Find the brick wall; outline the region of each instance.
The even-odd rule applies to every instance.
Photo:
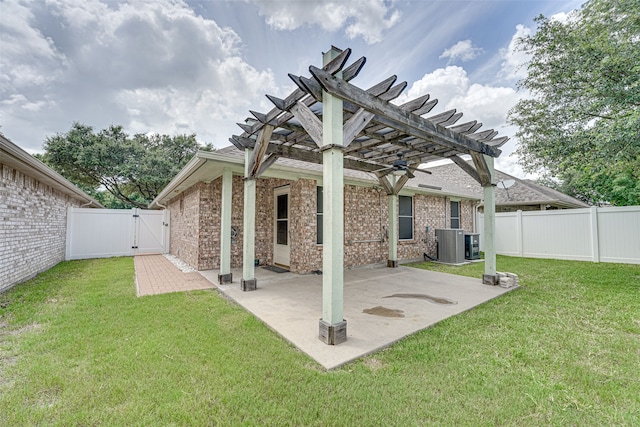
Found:
[[[169,202],[167,206],[170,212],[171,223],[170,238],[170,252],[195,268],[199,268],[199,252],[198,248],[199,240],[200,190],[204,183],[198,183],[191,187]]]
[[[80,206],[77,200],[31,177],[13,169],[4,164],[0,165],[0,291],[26,280],[64,260],[66,240],[67,208]]]
[[[290,268],[292,272],[307,273],[322,269],[322,246],[316,243],[317,222],[316,180],[310,179],[290,180],[267,178],[260,178],[256,184],[256,231],[255,254],[261,265],[273,264],[274,228],[274,189],[289,185],[290,203]],[[208,184],[200,183],[195,185],[167,205],[171,211],[171,253],[198,269],[219,269],[220,207],[223,181],[219,178]],[[388,229],[387,196],[380,188],[351,185],[345,185],[345,215],[344,264],[346,268],[385,262],[388,258],[388,246],[386,230]],[[398,247],[399,260],[421,259],[426,249],[431,256],[435,256],[435,229],[450,227],[450,202],[448,198],[418,194],[413,197],[414,209],[414,239],[400,241]],[[238,233],[231,245],[231,268],[242,268],[244,186],[242,177],[234,175],[232,195],[232,226]],[[472,230],[474,201],[460,201],[461,226],[468,231]],[[183,204],[182,212],[178,211],[180,199]],[[430,226],[429,236],[425,232],[425,226]]]
[[[386,262],[388,255],[388,247],[385,239],[385,231],[388,226],[387,211],[387,195],[380,188],[345,185],[344,196],[344,226],[345,230],[344,263],[346,268],[362,265],[366,265]]]

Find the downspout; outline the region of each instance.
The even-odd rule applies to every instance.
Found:
[[[92,201],[90,201],[80,206],[80,208],[83,208],[89,206],[94,202]]]
[[[476,233],[478,232],[477,227],[477,221],[478,209],[481,203],[480,201],[479,201],[474,204],[473,213],[474,211],[473,219],[473,223],[472,225],[473,231],[471,232]]]

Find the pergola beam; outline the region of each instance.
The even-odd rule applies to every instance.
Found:
[[[496,157],[500,156],[500,150],[494,148],[467,137],[453,132],[443,127],[434,124],[414,114],[407,112],[396,106],[380,99],[323,71],[316,67],[310,66],[309,70],[323,88],[328,92],[344,100],[348,101],[389,120],[391,126],[413,136],[425,139],[436,138],[440,141],[440,145],[448,146],[466,154],[474,151]]]
[[[265,125],[259,132],[258,136],[256,140],[255,147],[250,160],[248,169],[250,177],[255,177],[263,161],[270,142],[271,136],[274,128],[270,125]]]
[[[482,185],[482,182],[478,173],[478,172],[463,159],[457,155],[452,155],[454,156],[449,157],[452,161],[462,169],[476,181]]]

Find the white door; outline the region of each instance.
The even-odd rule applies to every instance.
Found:
[[[289,186],[274,189],[274,264],[288,268],[290,264],[290,245],[289,220],[290,214],[289,191]]]

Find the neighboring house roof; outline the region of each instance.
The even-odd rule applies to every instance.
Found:
[[[87,205],[87,207],[96,207],[103,208],[103,206],[94,199],[65,178],[6,138],[4,135],[0,134],[0,162],[51,187],[80,201],[82,205]]]
[[[496,183],[513,180],[514,184],[506,189],[499,184],[496,188],[495,202],[497,206],[522,205],[549,205],[561,208],[582,208],[590,206],[579,200],[553,189],[537,184],[530,180],[520,179],[500,171],[496,170]],[[470,191],[478,197],[482,198],[483,188],[470,176],[455,164],[447,164],[428,168],[434,175],[452,187],[464,188]]]
[[[149,206],[154,209],[159,207],[199,181],[208,182],[220,176],[224,168],[230,168],[242,175],[244,164],[244,153],[233,146],[229,146],[212,152],[199,152],[175,177]],[[405,192],[413,192],[481,201],[483,194],[482,186],[458,166],[453,164],[427,168],[432,174],[415,171],[415,178],[410,179],[404,187]],[[496,180],[513,179],[517,182],[509,189],[508,200],[505,190],[499,187],[496,190],[496,205],[551,204],[561,207],[587,207],[584,203],[558,192],[527,181],[518,179],[496,170]],[[281,157],[265,172],[264,177],[294,178],[305,177],[322,180],[322,165]],[[344,168],[345,183],[359,183],[367,185],[377,185],[378,181],[375,174]]]

